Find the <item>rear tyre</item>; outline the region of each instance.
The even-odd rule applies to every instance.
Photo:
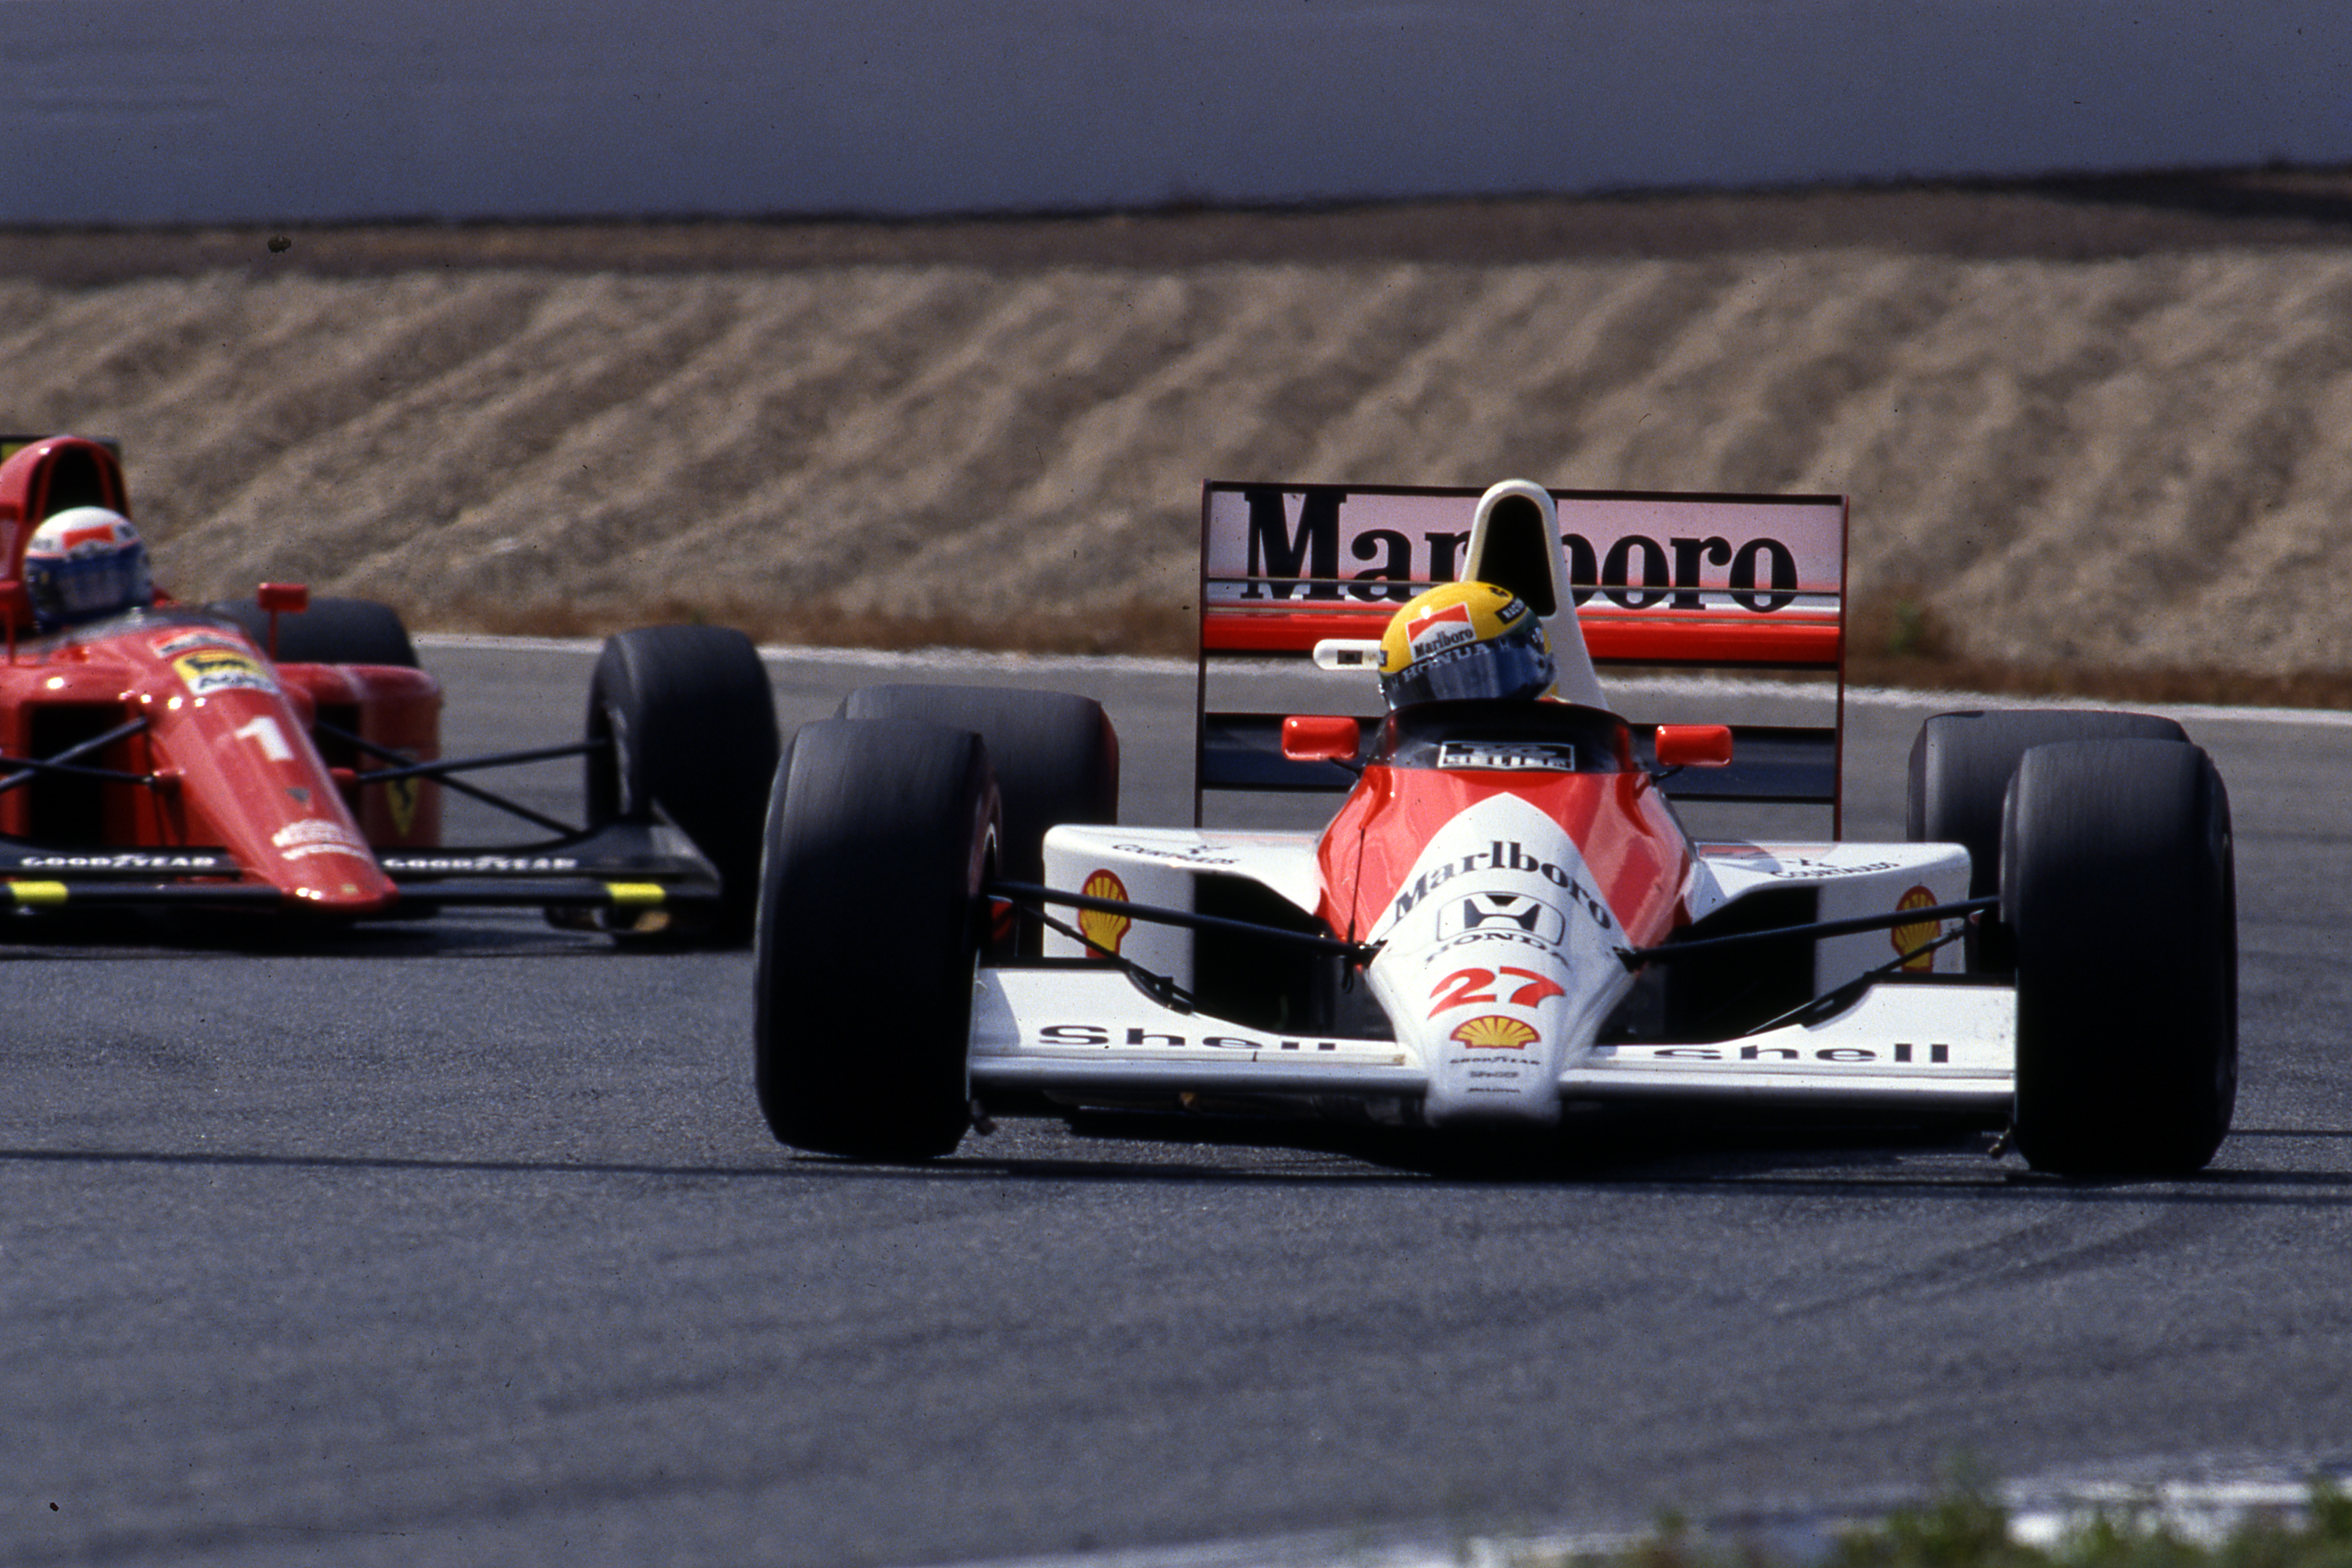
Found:
[[[777,778],[767,823],[755,957],[754,1069],[761,1108],[779,1142],[804,1150],[870,1160],[913,1161],[950,1153],[971,1122],[966,1052],[975,971],[987,930],[986,879],[993,874],[1002,809],[985,743],[971,731],[908,721],[833,721],[803,726]]]
[[[353,597],[320,596],[311,598],[305,611],[278,615],[275,662],[388,666],[418,668],[418,660],[408,634],[397,612],[383,603]],[[205,605],[207,612],[235,621],[262,650],[270,652],[270,615],[254,599],[218,601]]]
[[[2000,892],[2003,800],[2022,755],[2032,747],[2058,742],[2140,739],[2186,742],[2186,733],[2176,721],[2153,716],[2108,710],[2027,710],[1958,711],[1936,715],[1925,721],[1909,753],[1906,837],[1910,842],[1959,843],[1969,850],[1971,865],[1969,898],[1988,898]],[[1967,940],[1968,966],[1972,973],[2005,977],[2015,968],[2009,932],[2004,921],[1989,915],[1974,925]]]
[[[739,630],[711,626],[669,626],[630,630],[606,639],[592,681],[585,721],[587,739],[611,745],[586,757],[586,813],[592,828],[620,821],[665,819],[685,833],[719,872],[722,891],[714,935],[727,942],[749,940],[757,906],[761,822],[780,750],[772,688],[753,644]]]
[[[2000,897],[2015,942],[2017,1001],[2016,1146],[2036,1168],[2070,1174],[2184,1173],[2205,1166],[2228,1131],[2233,1108],[2237,1064],[2237,988],[2233,850],[2226,788],[2204,751],[2179,742],[2130,740],[2050,744],[2028,751],[2019,764],[2006,809]]]
[[[1111,722],[1097,701],[1071,694],[967,687],[893,685],[862,688],[845,700],[836,717],[850,720],[908,720],[941,724],[979,733],[985,742],[1003,801],[1003,875],[1010,880],[1038,882],[1043,876],[1042,842],[1047,828],[1064,823],[1110,825],[1117,821],[1119,773],[1118,745]]]

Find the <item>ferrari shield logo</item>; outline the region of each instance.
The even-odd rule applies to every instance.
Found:
[[[413,831],[420,794],[420,780],[412,777],[390,781],[383,787],[395,834],[404,838]]]

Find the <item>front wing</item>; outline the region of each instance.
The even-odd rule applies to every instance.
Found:
[[[681,831],[662,824],[622,823],[541,844],[500,848],[446,847],[379,850],[377,859],[412,908],[495,907],[616,911],[696,910],[717,903],[720,883],[715,869]],[[73,848],[37,846],[0,836],[0,895],[20,910],[224,908],[270,910],[288,907],[286,896],[268,883],[247,879],[233,855],[214,847]]]
[[[1026,1090],[1087,1104],[1197,1095],[1416,1100],[1429,1088],[1427,1072],[1398,1042],[1258,1030],[1169,1008],[1141,992],[1124,973],[1103,965],[982,968],[976,980],[969,1061],[974,1092]],[[1869,988],[1843,1011],[1818,1022],[1791,1024],[1726,1042],[1604,1044],[1561,1071],[1564,1100],[1689,1101],[2002,1112],[2013,1095],[2015,992],[2007,985],[1890,981]]]

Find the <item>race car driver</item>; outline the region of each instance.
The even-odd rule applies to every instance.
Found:
[[[1458,582],[1433,586],[1405,604],[1391,618],[1381,641],[1380,670],[1382,691],[1391,710],[1420,702],[1487,699],[1534,700],[1558,697],[1558,672],[1541,619],[1528,604],[1507,589],[1484,582]]]
[[[102,507],[84,506],[56,512],[40,525],[26,545],[22,575],[38,629],[45,632],[97,620],[153,604],[154,595],[145,547],[129,518]]]

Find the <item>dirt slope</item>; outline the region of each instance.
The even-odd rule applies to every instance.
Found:
[[[232,593],[268,575],[395,600],[422,623],[525,625],[535,616],[623,614],[664,597],[822,634],[870,617],[1116,616],[1187,599],[1202,478],[1478,484],[1514,473],[1575,487],[1848,492],[1860,596],[1921,605],[1966,655],[2021,662],[2352,670],[2352,244],[2338,226],[2234,235],[2210,214],[2193,242],[2130,253],[1874,242],[1867,223],[1764,235],[1768,246],[1494,246],[1508,261],[1432,258],[1371,244],[1352,262],[1291,215],[1303,260],[1128,254],[1119,264],[1031,237],[1022,256],[770,258],[672,247],[660,265],[477,231],[421,231],[392,268],[233,267],[135,277],[139,236],[9,237],[0,248],[0,428],[79,428],[126,440],[138,513],[180,592]],[[1113,621],[1115,642],[1167,635],[1147,617]],[[336,244],[306,237],[298,248],[332,262]],[[530,266],[451,265],[522,252]]]

